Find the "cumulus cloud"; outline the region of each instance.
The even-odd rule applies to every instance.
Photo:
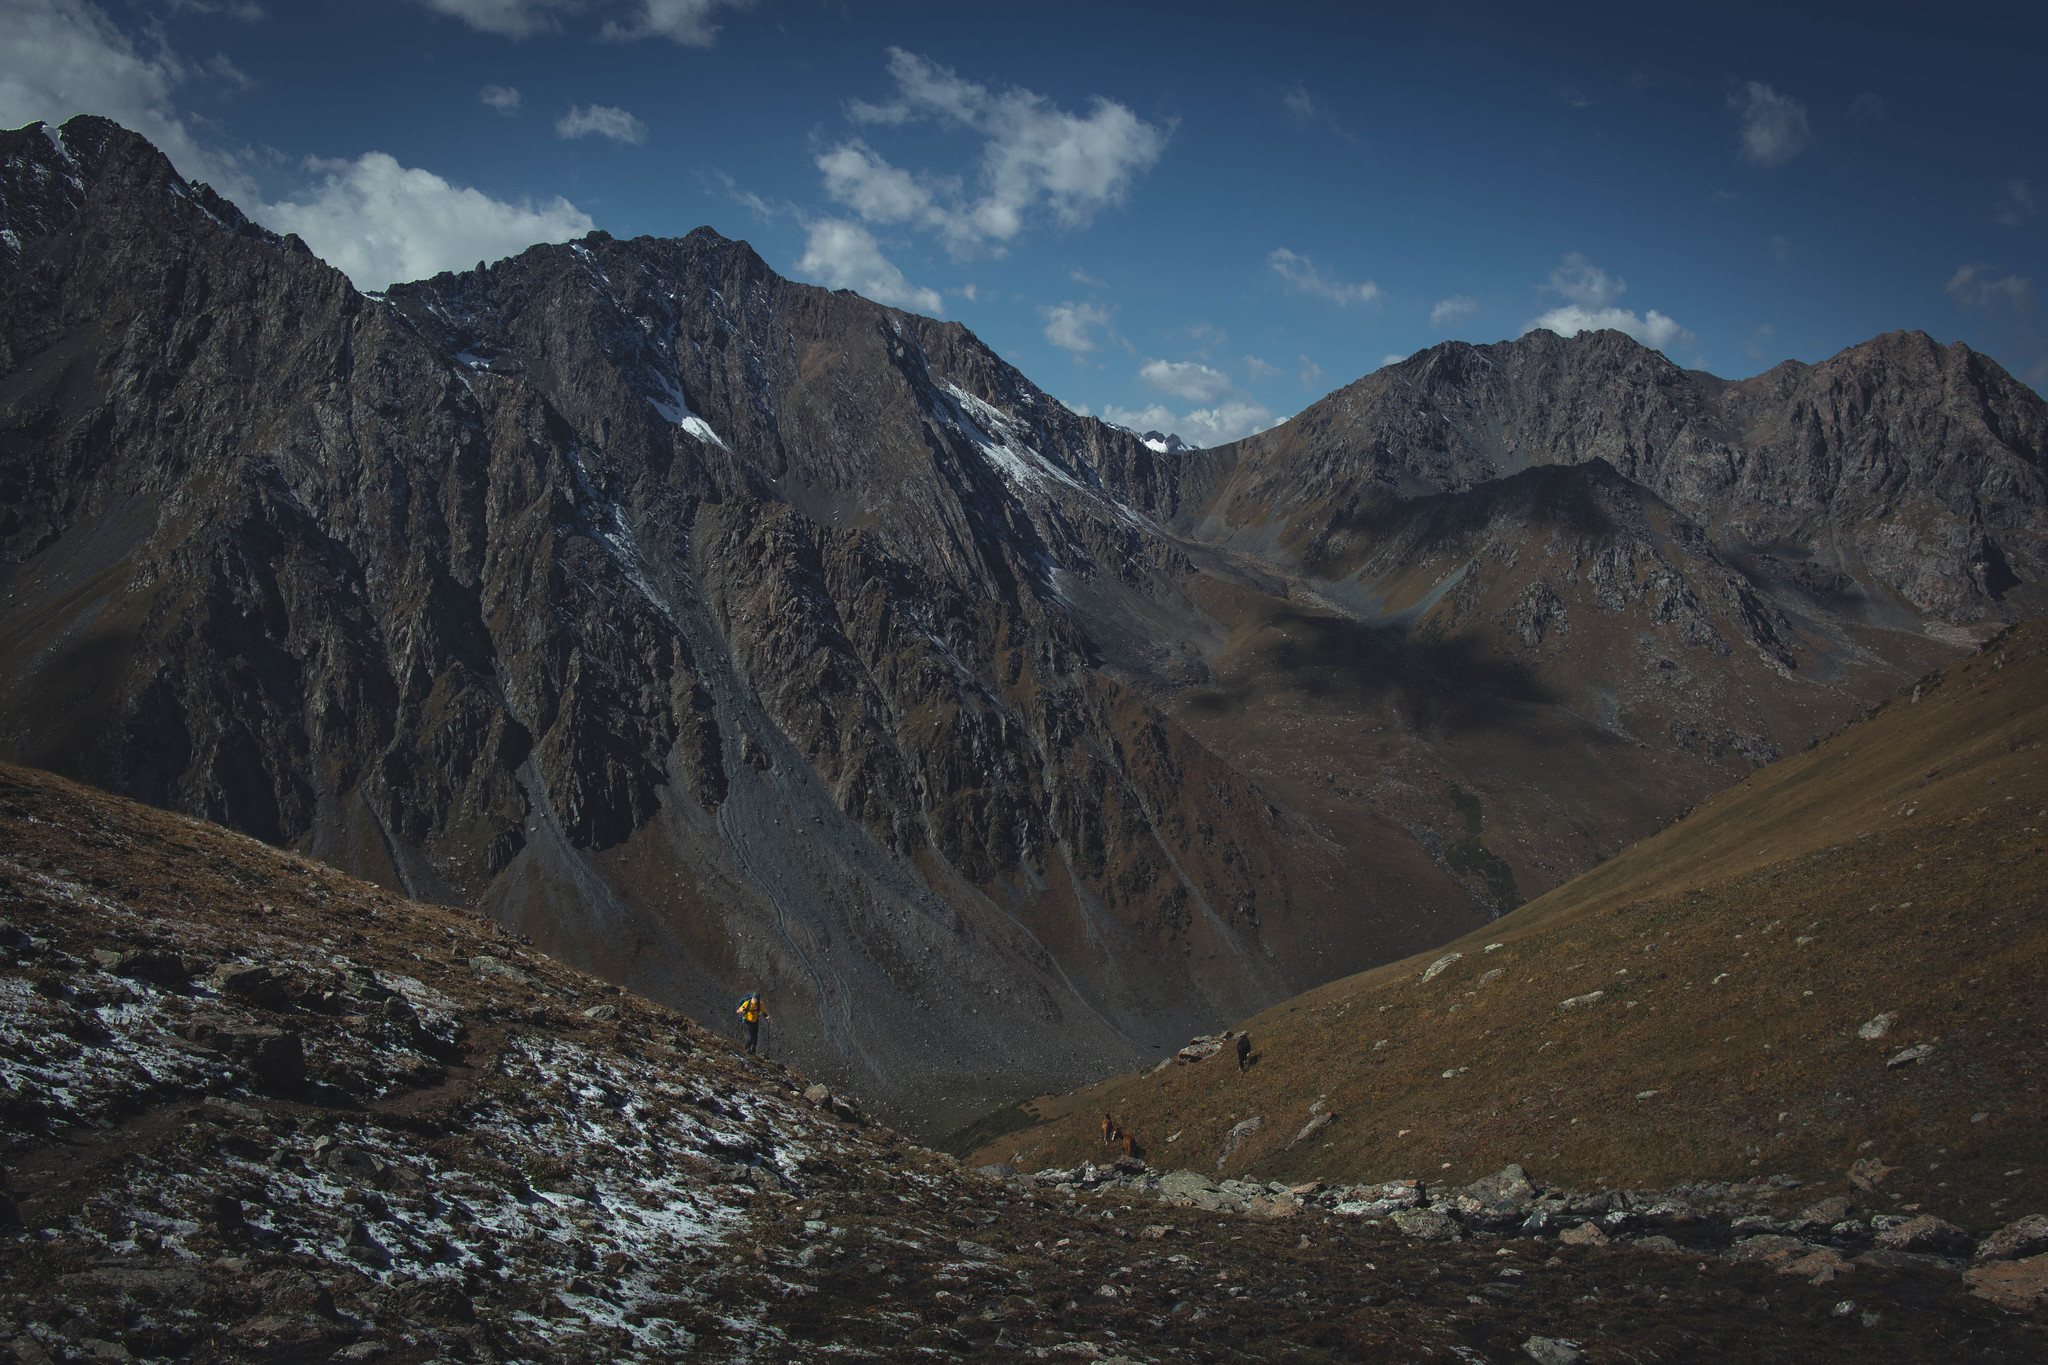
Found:
[[[831,288],[849,288],[876,302],[942,317],[944,309],[942,296],[936,290],[911,284],[899,268],[885,257],[876,239],[858,224],[839,219],[823,219],[809,224],[805,252],[795,266],[796,271]]]
[[[1644,345],[1660,351],[1680,343],[1696,345],[1696,337],[1673,319],[1653,309],[1640,316],[1633,311],[1617,308],[1590,308],[1577,304],[1568,304],[1545,313],[1525,325],[1522,331],[1549,330],[1562,337],[1572,337],[1583,331],[1616,330],[1628,335]]]
[[[556,29],[559,24],[557,16],[584,8],[584,0],[418,0],[429,11],[460,20],[476,30],[517,40]]]
[[[1464,295],[1454,295],[1435,304],[1431,311],[1430,320],[1432,328],[1441,329],[1452,327],[1465,318],[1477,313],[1481,306],[1477,300]]]
[[[1521,331],[1548,330],[1567,338],[1584,331],[1615,329],[1654,349],[1665,350],[1678,344],[1697,346],[1697,337],[1668,316],[1652,309],[1641,315],[1613,305],[1627,287],[1625,280],[1600,268],[1578,253],[1569,253],[1550,274],[1542,290],[1560,295],[1568,301],[1525,324]]]
[[[827,149],[815,159],[829,196],[867,221],[906,224],[936,233],[957,258],[988,250],[998,253],[1041,213],[1066,228],[1082,227],[1102,208],[1123,202],[1133,178],[1150,168],[1162,153],[1170,130],[1144,121],[1123,105],[1098,96],[1085,116],[1062,110],[1043,95],[1020,88],[992,91],[916,54],[892,47],[888,63],[898,96],[887,104],[851,103],[847,113],[857,123],[887,127],[931,119],[946,129],[964,129],[982,138],[971,194],[960,177],[917,175],[895,166],[859,137]]]
[[[352,161],[313,159],[307,166],[324,180],[298,199],[266,205],[254,215],[274,230],[297,233],[319,255],[349,275],[359,288],[370,290],[514,254],[536,243],[565,241],[588,234],[595,227],[589,216],[561,197],[543,204],[497,200],[473,188],[457,186],[425,169],[403,167],[390,155],[372,151]]]
[[[1304,353],[1298,357],[1301,367],[1299,375],[1301,384],[1304,389],[1313,389],[1321,385],[1326,376],[1325,370]]]
[[[1201,448],[1224,444],[1272,427],[1279,421],[1269,408],[1249,400],[1239,400],[1177,414],[1163,405],[1153,404],[1141,409],[1129,409],[1107,404],[1101,413],[1104,420],[1137,432],[1154,431],[1178,435],[1191,446]]]
[[[1044,334],[1050,343],[1069,352],[1076,360],[1098,348],[1091,329],[1098,327],[1107,328],[1110,322],[1109,313],[1090,303],[1065,302],[1041,308],[1040,313],[1046,320]]]
[[[210,17],[225,17],[246,23],[257,23],[266,18],[265,13],[259,5],[241,0],[171,0],[168,7],[171,13],[192,13]]]
[[[557,137],[567,140],[596,135],[624,144],[639,145],[645,142],[648,131],[647,125],[629,112],[619,107],[592,105],[574,106],[556,121]]]
[[[1367,303],[1379,299],[1383,292],[1375,282],[1346,283],[1324,274],[1310,259],[1285,248],[1276,248],[1267,256],[1269,266],[1292,289],[1335,302],[1341,306],[1353,303]]]
[[[612,41],[632,41],[649,37],[665,37],[682,46],[708,47],[714,45],[719,28],[711,19],[720,8],[742,11],[751,7],[752,0],[642,0],[637,12],[629,21],[608,20],[600,36]]]
[[[54,126],[81,112],[105,115],[151,139],[187,177],[206,180],[232,198],[251,199],[254,188],[237,153],[201,142],[173,105],[173,93],[181,87],[213,81],[234,85],[244,83],[231,66],[189,62],[159,39],[145,52],[98,7],[84,0],[0,0],[0,101],[0,127],[17,127],[39,120]]]
[[[1740,157],[1766,169],[1786,164],[1815,144],[1805,105],[1793,97],[1781,94],[1767,84],[1750,80],[1728,94],[1728,108],[1737,116]]]
[[[1256,356],[1249,354],[1243,357],[1243,363],[1252,381],[1259,382],[1275,377],[1280,373],[1279,367],[1271,364]]]
[[[521,94],[516,88],[487,83],[479,92],[480,102],[505,116],[513,116],[521,105]]]
[[[1172,395],[1195,403],[1214,403],[1231,392],[1234,386],[1227,375],[1206,365],[1195,362],[1173,362],[1155,359],[1146,361],[1139,370],[1139,377],[1147,383]]]
[[[1596,266],[1580,253],[1575,252],[1565,255],[1561,264],[1550,272],[1546,288],[1562,296],[1569,302],[1596,309],[1608,306],[1626,290],[1626,281]]]
[[[2005,305],[2016,311],[2025,311],[2031,306],[2031,279],[2014,274],[1997,275],[1997,267],[1981,263],[1965,264],[1956,271],[1944,288],[1945,292],[1964,307],[1990,309]]]

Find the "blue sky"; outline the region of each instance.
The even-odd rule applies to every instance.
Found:
[[[2025,4],[1720,6],[1674,17],[1653,6],[1028,5],[696,0],[407,0],[346,4],[240,0],[0,0],[0,123],[99,111],[138,128],[273,227],[294,230],[368,288],[588,231],[679,236],[702,223],[751,242],[776,270],[961,321],[1070,406],[1209,443],[1269,424],[1382,363],[1449,337],[1491,342],[1542,326],[1621,326],[1684,364],[1739,378],[1789,357],[1814,361],[1882,331],[1913,327],[1984,350],[2039,389],[2048,388],[2048,341],[2036,305],[2048,258],[2048,163],[2041,92],[2048,10]]]

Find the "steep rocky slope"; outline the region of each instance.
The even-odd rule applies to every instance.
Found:
[[[1260,440],[1219,452],[1180,451],[1065,410],[963,329],[778,278],[748,247],[710,233],[622,242],[601,235],[372,296],[176,172],[149,144],[101,119],[0,135],[0,660],[0,753],[236,827],[425,899],[478,905],[569,961],[706,1016],[758,985],[790,1054],[926,1134],[1011,1096],[1123,1068],[1300,989],[1449,939],[1571,876],[1772,755],[1793,750],[2031,601],[2039,582],[2041,404],[1978,358],[1891,338],[1763,385],[1716,387],[1610,335],[1438,351],[1360,382]],[[1798,494],[1821,511],[1767,526],[1758,506]],[[1795,542],[1857,579],[1854,591],[1795,564]],[[1863,571],[1897,561],[1940,570],[1919,587]],[[1845,493],[1868,470],[1889,494]]]
[[[294,243],[264,233],[114,124],[85,119],[6,136],[8,223],[0,482],[7,489],[0,734],[4,751],[318,855],[421,897],[479,904],[571,959],[706,1014],[762,986],[786,1047],[909,1120],[981,1108],[991,1076],[1075,1077],[1144,1058],[1172,1036],[1477,921],[1482,908],[1403,831],[1340,847],[1291,815],[1100,668],[1065,597],[1138,614],[1178,602],[1174,549],[1106,491],[1096,467],[1144,488],[1155,457],[1136,437],[1059,409],[961,330],[776,278],[748,248],[703,231],[679,242],[591,240],[368,299]],[[1361,903],[1349,895],[1375,860],[1407,874]]]
[[[1254,1063],[1243,1075],[1225,1057],[1107,1084],[1038,1109],[1079,1111],[991,1143],[982,1158],[1056,1164],[1090,1151],[1096,1114],[1110,1108],[1162,1160],[1265,1178],[1469,1180],[1515,1160],[1568,1184],[1667,1187],[1681,1180],[1735,1182],[1778,1171],[1875,1212],[1926,1212],[1981,1231],[2048,1204],[2039,1062],[2048,1037],[2037,988],[2048,950],[2048,622],[2017,627],[1807,752],[1779,761],[1594,870],[1444,949],[1331,984],[1248,1020]]]
[[[998,1182],[903,1140],[779,1062],[755,1058],[668,1010],[550,960],[477,914],[403,900],[294,854],[41,774],[0,766],[0,1360],[57,1361],[569,1361],[1009,1358],[1126,1361],[1427,1359],[1657,1359],[1849,1360],[1880,1340],[1889,1360],[2038,1359],[2045,1316],[2026,1316],[2037,1229],[2020,1226],[1957,1283],[1952,1262],[1917,1253],[1864,1253],[1847,1269],[1784,1274],[1753,1238],[1731,1249],[1695,1224],[1670,1237],[1596,1242],[1499,1227],[1446,1243],[1415,1208],[1416,1189],[1389,1192],[1394,1217],[1364,1217],[1263,1187],[1247,1201],[1184,1170],[1159,1177],[1135,1163]],[[1477,1192],[1584,1214],[1613,1202],[1539,1189],[1506,1173]]]

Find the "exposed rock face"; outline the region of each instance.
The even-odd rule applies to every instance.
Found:
[[[682,241],[588,241],[366,299],[330,268],[179,179],[150,145],[104,120],[5,135],[6,218],[20,245],[6,272],[0,547],[7,563],[0,714],[6,753],[302,849],[420,895],[481,902],[558,952],[715,1019],[747,984],[770,996],[769,1039],[909,1118],[989,1103],[960,1080],[1003,1072],[1062,1080],[1121,1065],[1325,972],[1473,921],[1478,907],[1448,876],[1402,894],[1402,923],[1351,894],[1371,850],[1335,849],[1104,671],[1060,595],[1088,591],[1101,611],[1178,602],[1178,551],[1103,486],[1159,487],[1155,454],[1131,434],[1074,416],[1031,387],[963,330],[776,278],[747,247],[702,231]]]
[[[1442,941],[1576,870],[1738,772],[1829,726],[1942,650],[1904,603],[1949,624],[2014,609],[2039,581],[2041,406],[1980,358],[1892,337],[1867,358],[1815,368],[1725,387],[1608,337],[1432,352],[1420,407],[1376,374],[1255,444],[1194,453],[1072,414],[960,328],[777,278],[749,248],[702,229],[681,240],[591,238],[366,298],[294,240],[271,235],[110,122],[0,134],[0,753],[228,824],[426,898],[476,902],[565,958],[712,1019],[746,986],[770,998],[768,1041],[895,1118],[929,1129],[1015,1095],[1125,1066],[1311,983]],[[1483,441],[1423,412],[1457,400]]]

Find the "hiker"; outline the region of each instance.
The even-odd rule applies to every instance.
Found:
[[[1102,1116],[1101,1132],[1103,1145],[1111,1145],[1115,1128],[1110,1113],[1104,1112]]]
[[[1236,1053],[1241,1073],[1247,1069],[1251,1050],[1251,1044],[1248,1031],[1238,1037],[1236,1045]]]
[[[738,1005],[735,1012],[742,1021],[746,1032],[746,1051],[751,1054],[757,1051],[761,1023],[767,1016],[757,990],[749,993]]]

